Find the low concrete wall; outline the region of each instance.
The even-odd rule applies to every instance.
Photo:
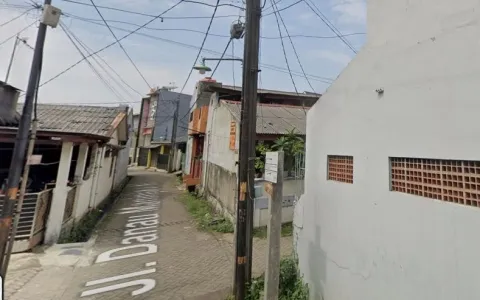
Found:
[[[232,214],[234,214],[236,207],[236,201],[237,177],[235,173],[230,172],[223,168],[219,166],[212,163],[207,163],[206,170],[203,171],[206,172],[206,177],[204,189],[204,192],[207,196],[207,198],[213,198],[217,199],[222,207],[227,210]]]

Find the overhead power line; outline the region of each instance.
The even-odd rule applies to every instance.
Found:
[[[284,43],[283,38],[281,40],[280,38],[283,53],[286,64],[292,83],[296,93],[298,94],[298,89],[297,89],[295,81],[291,72],[291,71],[288,59],[286,52]],[[282,38],[282,32],[280,25],[279,19],[277,13],[278,13],[276,9],[274,7],[274,12],[278,29],[279,33],[279,34]],[[273,1],[275,0],[271,0],[272,5],[275,5]]]
[[[109,25],[106,21],[98,8],[95,3],[94,0],[90,0],[92,4],[103,21],[115,39],[119,46],[127,57],[136,70],[143,80],[147,85],[150,90],[151,86],[148,82],[145,77],[139,69],[124,47]]]
[[[94,73],[102,82],[112,93],[114,95],[122,102],[126,103],[127,101],[117,92],[113,87],[101,74],[93,65],[81,50],[77,44],[76,44],[66,28],[63,23],[60,23],[60,27],[61,27],[68,38],[69,40],[75,48],[84,59]]]
[[[0,46],[6,43],[12,39],[17,37],[16,36],[29,28],[33,25],[37,23],[36,22],[39,20],[35,20],[35,21],[31,23],[22,29],[6,39],[1,42],[0,41]]]
[[[228,41],[228,42],[221,56],[212,72],[210,76],[211,77],[213,78],[214,75],[219,66],[222,61],[223,57],[224,59],[225,54],[229,47],[232,42],[233,39],[231,37]]]
[[[298,63],[307,82],[312,91],[312,92],[316,93],[316,92],[307,76],[306,75],[305,71],[300,59],[294,43],[290,36],[288,29],[286,25],[280,12],[276,12],[278,13],[277,23],[279,18],[282,24],[288,37],[292,47]],[[272,5],[274,5],[276,9],[277,7],[277,5],[272,1]]]
[[[193,68],[197,62],[200,56],[206,41],[208,37],[208,35],[216,13],[218,8],[218,6],[217,6],[216,6],[212,14],[209,25],[208,24],[207,30],[199,50],[193,63],[192,67],[191,67],[188,75],[182,87],[180,94],[182,93],[188,82],[190,78],[193,71]],[[180,120],[183,120],[190,112],[194,105],[195,105],[196,101],[195,102],[190,108],[189,108],[187,112]],[[220,0],[217,0],[217,5],[219,4]]]
[[[152,19],[136,29],[130,32],[126,35],[119,39],[118,41],[120,41],[126,38],[135,33],[144,27],[148,25],[163,15],[176,7],[184,1],[182,0],[181,0],[169,8],[153,18]],[[82,59],[78,61],[51,78],[41,84],[40,87],[45,85],[67,72],[76,66],[84,60],[84,58],[82,58]],[[94,52],[88,56],[85,58],[87,58],[95,54],[97,54],[114,45],[118,42],[116,41],[115,41],[100,49]]]
[[[274,11],[271,12],[262,16],[263,17],[264,17],[275,14],[290,8],[302,2],[304,0],[299,0],[295,2],[294,3],[280,9],[277,9],[275,4],[275,8]]]
[[[129,85],[117,71],[107,63],[105,59],[103,59],[100,55],[96,54],[91,57],[97,62],[97,63],[112,80],[128,95],[129,95],[129,93],[123,85],[116,80],[96,58],[97,58],[103,62],[120,80],[123,84],[129,88],[134,92],[142,97],[144,95]],[[69,28],[64,25],[65,28],[68,32],[79,45],[89,54],[93,52],[94,51],[90,48],[73,33]]]
[[[0,27],[2,27],[18,19],[27,14],[31,11],[35,9],[36,8],[30,8],[19,15],[1,24],[0,23]]]
[[[99,8],[115,11],[131,14],[144,16],[149,17],[155,17],[155,15],[150,14],[146,13],[123,9],[113,7],[103,6],[96,6]],[[160,19],[210,19],[210,16],[185,16],[183,17],[163,17]],[[62,1],[81,5],[88,6],[93,6],[89,3],[87,3],[78,1],[70,0],[60,0]],[[183,2],[201,4],[207,6],[215,7],[215,5],[194,1],[186,0]],[[221,16],[217,16],[214,18],[223,18],[238,17],[235,15],[225,15]],[[232,4],[221,4],[218,6],[231,6],[243,9],[242,7],[236,6]]]
[[[339,30],[334,25],[320,10],[315,4],[313,1],[306,0],[302,0],[321,20],[336,36],[340,38],[340,40],[356,54],[357,52],[356,50],[347,39],[344,38]],[[313,5],[316,9],[315,9],[311,6]]]
[[[147,34],[139,32],[136,32],[135,34],[157,40],[177,45],[183,47],[193,49],[199,49],[199,47],[197,46],[160,37]],[[333,78],[324,77],[316,75],[310,74],[306,75],[312,80],[318,81],[330,84],[333,80]],[[274,65],[268,64],[261,64],[262,68],[284,73],[288,72],[288,70],[282,67]],[[223,53],[205,48],[203,48],[203,52],[211,53],[212,54],[220,55]],[[131,31],[120,27],[110,26],[110,27],[121,31],[129,32]],[[303,77],[303,73],[302,75],[300,71],[291,71],[294,76],[298,76]],[[81,21],[89,23],[100,26],[104,26],[106,25],[84,20]],[[228,57],[235,58],[239,58],[241,57],[231,56]]]
[[[207,32],[199,30],[186,28],[167,28],[149,27],[147,26],[143,28],[147,30],[158,31],[179,31],[196,33],[204,35]],[[82,21],[88,22],[99,25],[104,26],[103,21],[99,19],[89,18],[82,17],[74,14],[64,12],[63,14],[68,17]],[[326,36],[311,35],[295,34],[289,36],[292,38],[301,38],[324,39],[336,39],[340,38],[336,35]],[[116,23],[128,25],[133,26],[142,26],[136,23],[125,21],[119,20],[105,19],[109,23]],[[229,38],[230,36],[225,34],[213,33],[209,33],[209,36],[213,36],[225,38]],[[360,35],[365,35],[365,33],[349,33],[341,35],[342,37]],[[261,36],[262,39],[280,39],[280,36]],[[118,27],[114,27],[110,25],[112,28],[119,29]]]

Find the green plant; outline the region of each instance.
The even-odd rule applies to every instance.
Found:
[[[263,140],[256,145],[256,149],[255,168],[257,172],[263,172],[265,167],[265,160],[266,152],[267,152],[271,151],[271,147],[263,142]]]
[[[59,244],[68,243],[86,242],[91,235],[96,225],[103,214],[103,211],[99,209],[93,209],[85,215],[78,223],[74,223],[72,227],[68,230],[62,232],[58,242]]]
[[[289,223],[282,224],[282,226],[281,233],[282,237],[286,237],[294,235],[293,234],[293,229],[292,222],[287,222]],[[254,228],[253,235],[258,238],[267,238],[267,227],[265,226],[261,226],[263,227]]]
[[[181,200],[184,204],[189,212],[196,222],[199,229],[206,231],[211,231],[225,233],[234,233],[234,227],[232,223],[227,219],[218,215],[208,201],[203,198],[198,197],[193,194],[189,193],[185,193],[181,198]]]
[[[305,144],[304,140],[299,136],[297,134],[294,128],[285,135],[277,139],[271,148],[276,151],[284,151],[284,169],[290,172],[293,168],[295,160],[295,156],[300,153],[304,152]]]
[[[304,284],[298,270],[298,262],[292,257],[287,257],[280,261],[279,295],[279,300],[309,300],[309,293],[308,286]],[[260,277],[253,279],[251,283],[248,287],[246,300],[261,300],[261,296],[264,289],[264,276],[260,276]]]

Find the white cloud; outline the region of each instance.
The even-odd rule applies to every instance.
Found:
[[[315,56],[320,58],[329,60],[335,63],[340,65],[345,66],[350,62],[352,58],[349,56],[343,53],[326,50],[322,50],[322,51],[317,52],[316,51]]]
[[[333,0],[332,12],[333,11],[339,14],[338,21],[345,24],[362,24],[362,25],[366,23],[367,9],[365,0]]]

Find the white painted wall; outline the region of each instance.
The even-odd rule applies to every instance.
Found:
[[[299,226],[298,251],[301,269],[314,295],[313,299],[338,300],[356,299],[381,300],[423,300],[480,299],[480,287],[478,282],[480,243],[477,238],[477,230],[480,226],[480,209],[389,191],[389,156],[480,160],[480,128],[477,123],[480,104],[476,96],[480,91],[480,43],[479,2],[471,0],[457,2],[444,0],[404,1],[369,0],[369,42],[309,112],[307,122],[306,193],[297,207],[296,222]],[[326,180],[328,154],[354,155],[354,184],[345,184]],[[380,98],[375,91],[382,87],[385,92]]]
[[[238,151],[231,150],[229,145],[230,135],[230,122],[235,120],[229,110],[218,101],[218,94],[214,93],[211,98],[208,115],[207,128],[207,134],[204,143],[204,160],[217,165],[225,169],[230,172],[235,173],[237,172],[238,167],[235,163],[238,159]],[[237,121],[236,140],[236,144],[238,149],[239,137],[239,133],[240,129]],[[205,169],[205,163],[204,165],[204,171]]]

